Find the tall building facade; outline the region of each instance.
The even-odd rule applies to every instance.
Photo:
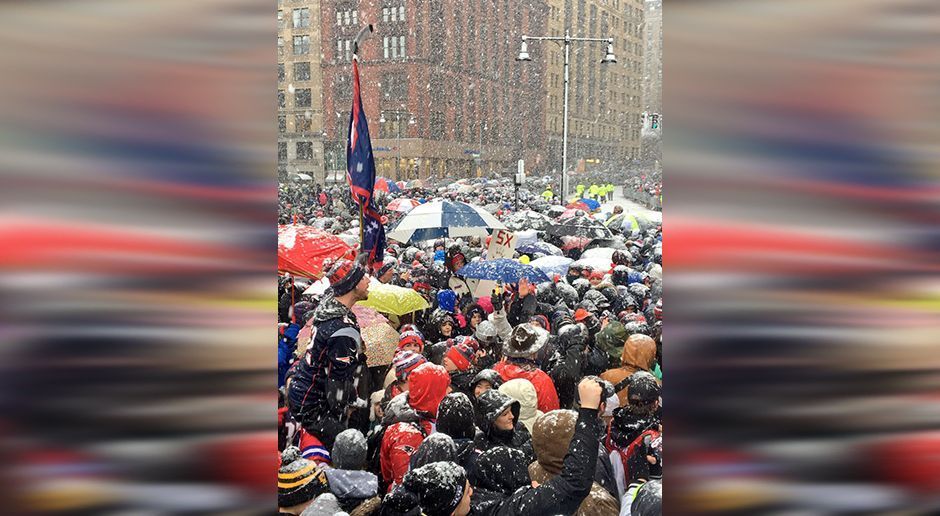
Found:
[[[645,32],[644,36],[645,42],[643,88],[644,111],[649,115],[646,120],[647,127],[651,128],[654,114],[659,115],[656,121],[658,127],[658,120],[662,114],[662,59],[663,41],[662,18],[662,0],[646,0],[645,4],[646,14]]]
[[[570,48],[569,68],[568,169],[575,172],[624,164],[639,157],[641,118],[641,81],[643,60],[642,28],[644,9],[643,0],[549,0],[548,36],[564,36],[567,29],[572,37],[614,38],[615,64],[600,64],[607,46],[599,43],[573,43]],[[529,47],[530,51],[536,46],[545,48],[547,63],[545,78],[544,125],[547,138],[547,158],[551,168],[561,171],[564,110],[564,47],[547,41]]]
[[[321,26],[323,118],[327,167],[341,179],[345,162],[345,142],[351,102],[351,72],[352,42],[361,26],[371,22],[376,29],[360,50],[360,79],[364,110],[368,119],[378,175],[399,180],[505,174],[519,158],[537,166],[544,146],[543,111],[545,58],[537,49],[531,63],[516,62],[521,34],[545,34],[549,11],[545,0],[322,0],[320,6],[323,22]]]
[[[320,0],[279,0],[277,12],[278,33],[277,40],[278,92],[278,174],[282,181],[299,173],[306,174],[319,181],[323,181],[325,170],[323,135],[323,118],[320,34],[321,20]]]

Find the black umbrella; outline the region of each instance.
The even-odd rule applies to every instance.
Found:
[[[549,226],[546,231],[546,235],[559,237],[564,236],[573,236],[585,238],[600,239],[609,239],[614,236],[610,229],[605,226],[600,222],[586,217],[572,217],[574,218],[565,219],[553,225]]]

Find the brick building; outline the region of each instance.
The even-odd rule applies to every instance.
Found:
[[[479,174],[505,174],[521,158],[527,159],[530,169],[537,169],[544,153],[544,81],[545,61],[541,50],[532,48],[533,63],[515,62],[521,34],[545,34],[549,8],[542,0],[324,0],[319,3],[322,22],[320,32],[323,116],[326,166],[342,175],[345,164],[345,141],[351,102],[351,43],[362,24],[372,23],[376,29],[360,50],[360,74],[364,107],[368,120],[379,175],[396,179],[462,177]]]
[[[570,48],[569,87],[568,167],[573,171],[626,163],[639,157],[641,118],[641,84],[643,61],[642,29],[644,8],[643,0],[548,0],[550,11],[546,33],[535,33],[531,35],[563,36],[568,28],[572,37],[614,38],[615,64],[600,64],[607,47],[599,43],[573,43]],[[549,41],[529,46],[530,54],[533,48],[545,48],[548,62],[545,78],[545,96],[544,125],[549,146],[548,161],[554,169],[561,170],[564,105],[564,47]]]
[[[323,179],[324,169],[322,107],[322,89],[320,59],[320,0],[279,0],[277,13],[278,33],[277,40],[278,92],[278,176],[282,180],[299,173],[306,174],[319,181]]]

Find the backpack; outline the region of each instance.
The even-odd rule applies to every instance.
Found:
[[[611,434],[612,423],[608,424],[606,437],[604,441],[605,448],[610,452],[616,452],[621,462],[625,477],[629,481],[632,477],[632,472],[630,470],[630,459],[638,452],[643,450],[650,442],[661,438],[661,433],[658,429],[648,428],[642,432],[629,444],[625,450],[620,448],[612,441]]]

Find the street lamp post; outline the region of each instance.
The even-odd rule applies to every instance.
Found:
[[[402,179],[400,175],[401,153],[401,119],[403,115],[410,115],[408,123],[410,125],[415,125],[416,121],[413,115],[406,111],[398,110],[394,110],[392,111],[383,111],[380,115],[380,123],[384,123],[388,120],[384,117],[386,113],[390,115],[395,115],[396,119],[397,133],[397,150],[398,148],[396,166],[396,180]]]
[[[569,32],[566,28],[564,37],[551,37],[547,36],[539,37],[522,36],[522,45],[517,61],[531,61],[527,48],[527,40],[563,42],[564,50],[564,107],[563,130],[563,153],[562,176],[562,185],[561,189],[562,199],[566,199],[568,194],[567,161],[568,123],[569,89],[569,63],[570,45],[572,41],[583,42],[597,42],[608,43],[605,57],[601,60],[601,64],[608,64],[617,62],[613,52],[613,37],[607,38],[581,38],[571,37]]]

